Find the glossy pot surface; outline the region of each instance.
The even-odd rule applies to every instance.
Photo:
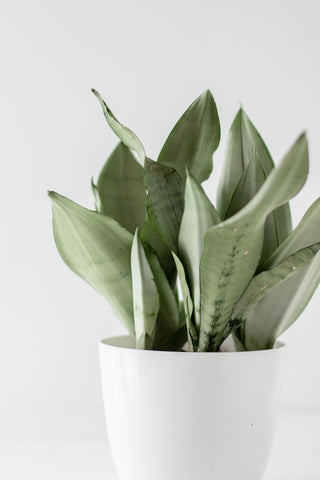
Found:
[[[285,350],[285,346],[279,342],[273,350],[246,352],[200,353],[150,351],[136,350],[129,337],[114,337],[100,342],[100,361],[107,427],[111,450],[120,480],[262,480],[272,443],[281,389]]]

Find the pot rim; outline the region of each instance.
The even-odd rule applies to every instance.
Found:
[[[108,337],[99,341],[99,348],[106,348],[114,350],[122,350],[135,355],[153,355],[188,356],[196,355],[197,357],[202,356],[222,357],[225,356],[234,356],[271,355],[282,352],[287,348],[284,342],[277,340],[274,347],[271,349],[260,350],[244,351],[234,351],[212,352],[195,352],[175,351],[153,350],[139,350],[134,347],[128,345],[128,343],[134,341],[130,335],[120,335],[116,336]],[[127,343],[127,345],[121,345],[121,343]]]

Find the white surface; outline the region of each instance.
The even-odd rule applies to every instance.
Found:
[[[102,299],[64,266],[57,253],[52,239],[50,206],[45,193],[47,188],[54,189],[87,206],[93,206],[90,189],[90,175],[97,175],[106,157],[116,144],[116,139],[107,127],[97,101],[90,92],[91,86],[99,89],[109,102],[116,115],[134,130],[144,142],[149,155],[155,157],[171,128],[181,113],[202,90],[209,87],[215,95],[222,124],[222,143],[215,158],[213,180],[206,186],[212,198],[221,167],[227,130],[241,102],[263,136],[277,162],[302,129],[307,129],[310,143],[310,174],[306,187],[292,203],[295,224],[319,193],[320,152],[319,117],[320,91],[320,2],[313,0],[281,0],[257,1],[165,0],[161,2],[94,0],[10,0],[1,3],[0,28],[1,86],[0,93],[1,218],[0,387],[0,438],[21,443],[26,454],[21,461],[31,471],[54,476],[54,469],[60,469],[64,476],[63,459],[53,461],[49,454],[50,470],[43,455],[38,458],[29,435],[35,429],[43,452],[51,416],[60,426],[69,425],[69,412],[80,411],[89,419],[91,410],[102,409],[97,350],[98,339],[124,332]],[[320,294],[319,290],[302,317],[284,338],[289,346],[282,404],[289,407],[320,408],[320,384],[319,380]],[[301,428],[304,438],[283,437],[287,442],[301,441],[302,455],[292,455],[287,461],[307,463],[310,435],[318,435],[311,424]],[[79,465],[91,461],[77,451]],[[4,457],[0,469],[15,457]],[[34,452],[33,458],[28,456],[28,447]]]
[[[22,442],[0,442],[0,478],[8,480],[117,480],[108,444],[104,433],[105,429],[103,415],[90,414],[86,411],[83,416],[73,414],[69,416],[69,424],[73,423],[73,430],[63,436],[53,435],[51,439],[45,438],[36,441],[31,431],[29,440]],[[273,448],[264,480],[319,480],[320,464],[320,412],[286,411],[281,410]],[[91,433],[88,439],[88,426],[90,422]],[[55,429],[52,425],[51,432]]]
[[[149,480],[152,472],[152,480],[205,479],[209,476],[221,480],[261,480],[269,454],[274,433],[275,419],[280,399],[285,353],[284,344],[272,350],[249,352],[203,353],[179,352],[153,352],[133,349],[129,337],[122,336],[106,340],[99,344],[102,383],[109,441],[120,480]]]

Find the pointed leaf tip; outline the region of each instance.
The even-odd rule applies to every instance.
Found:
[[[97,185],[97,192],[101,202],[101,212],[113,218],[124,227],[134,234],[136,226],[143,226],[146,214],[145,199],[145,191],[143,181],[143,167],[136,159],[128,147],[121,141],[108,158],[98,178]]]
[[[64,197],[54,192],[50,192],[53,203],[53,226],[55,242],[62,258],[69,268],[105,297],[129,331],[134,333],[133,316],[133,307],[132,286],[130,262],[130,254],[132,242],[132,235],[111,218],[87,209]]]
[[[208,178],[212,170],[212,157],[219,144],[220,138],[220,126],[217,109],[214,99],[210,90],[205,90],[202,94],[197,97],[180,118],[169,135],[162,149],[158,158],[158,162],[175,168],[184,182],[186,178],[186,166],[189,170],[200,183]]]
[[[211,89],[207,89],[205,90],[204,90],[202,94],[199,96],[204,97],[208,97],[213,98],[213,95],[211,91],[209,90]]]
[[[117,136],[127,147],[136,152],[142,164],[144,161],[145,155],[145,151],[143,146],[141,142],[134,132],[124,125],[120,123],[111,111],[101,96],[97,91],[93,89],[93,93],[95,94],[98,99],[100,103],[105,117],[110,127],[114,132]]]
[[[49,198],[53,201],[57,200],[57,199],[59,196],[60,195],[56,193],[56,192],[48,190],[47,193]]]

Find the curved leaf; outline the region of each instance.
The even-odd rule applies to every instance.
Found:
[[[171,132],[164,145],[159,155],[158,162],[173,167],[180,175],[185,182],[187,168],[200,183],[208,178],[212,170],[212,157],[219,144],[220,138],[220,124],[217,109],[211,92],[207,90],[194,101],[179,120]]]
[[[253,305],[251,309],[245,314],[245,318],[239,328],[233,333],[237,344],[243,348],[249,350],[256,350],[273,348],[276,339],[288,328],[292,325],[301,314],[309,302],[320,282],[320,252],[318,252],[307,266],[294,275],[287,279],[278,286],[270,291],[263,299]]]
[[[278,248],[264,263],[259,269],[260,271],[272,268],[288,256],[300,249],[308,246],[320,241],[320,197],[312,205],[308,210],[297,227],[295,229],[290,235]]]
[[[144,176],[144,180],[147,197],[146,200],[148,217],[152,226],[167,246],[176,253],[177,249],[178,236],[184,207],[184,187],[180,176],[174,169],[166,165],[159,164],[146,157],[145,161]]]
[[[52,201],[53,211],[53,226],[55,241],[59,252],[63,260],[71,269],[105,297],[119,318],[124,324],[131,334],[134,334],[132,285],[130,263],[130,255],[133,236],[112,219],[99,213],[91,211],[54,192],[49,192],[49,196]]]
[[[317,243],[311,246],[307,247],[300,250],[286,258],[275,267],[267,271],[265,271],[257,275],[252,279],[247,288],[235,306],[232,314],[231,319],[244,319],[247,312],[258,302],[263,298],[272,290],[287,279],[298,273],[308,265],[319,250],[320,248],[320,243]]]
[[[97,186],[94,182],[93,177],[91,179],[91,187],[95,202],[95,208],[97,212],[101,213],[102,208],[101,203],[101,201]]]
[[[246,205],[260,188],[273,169],[274,164],[270,154],[260,135],[241,107],[231,127],[227,144],[225,163],[219,185],[217,203],[218,209],[223,219],[231,217]],[[288,203],[280,206],[266,218],[264,241],[262,255],[262,259],[267,258],[282,242],[292,230],[290,209]]]
[[[152,349],[155,330],[156,319],[160,306],[160,299],[154,276],[145,253],[144,248],[140,239],[137,228],[133,240],[131,254],[131,265],[133,293],[134,318],[137,348],[144,349]]]
[[[145,153],[144,148],[141,142],[135,134],[128,128],[120,123],[113,114],[99,93],[93,88],[92,91],[99,101],[102,107],[103,112],[106,119],[109,125],[114,132],[123,143],[129,148],[136,152],[142,164],[144,163]]]
[[[146,215],[146,209],[145,202],[146,198],[143,180],[143,168],[136,160],[127,146],[122,141],[115,149],[105,164],[100,174],[97,184],[97,189],[101,203],[100,212],[114,219],[124,227],[134,234],[137,227],[143,227]]]
[[[200,326],[200,262],[203,250],[204,241],[204,237],[210,226],[218,224],[221,221],[218,214],[198,182],[188,172],[185,189],[185,206],[178,239],[178,248],[179,256],[185,268],[190,284],[194,306],[195,320],[197,325]]]
[[[264,225],[267,215],[276,208],[297,194],[302,187],[306,179],[308,170],[308,153],[305,135],[301,135],[279,165],[270,175],[255,196],[241,211],[229,219],[209,229],[205,237],[204,248],[200,266],[201,300],[200,351],[212,350],[216,351],[229,334],[231,326],[228,322],[234,305],[248,285],[253,276],[259,262],[263,241]]]
[[[308,268],[304,268],[301,272],[297,272],[293,277],[286,280],[274,289],[259,302],[257,302],[245,316],[245,321],[235,333],[236,337],[246,349],[259,349],[272,348],[277,337],[291,325],[300,315],[309,301],[318,285],[320,277],[320,259],[318,253]],[[320,241],[320,200],[318,198],[308,210],[297,227],[283,243],[268,259],[260,268],[266,270],[281,264],[283,259],[303,248],[307,247],[313,243]]]

